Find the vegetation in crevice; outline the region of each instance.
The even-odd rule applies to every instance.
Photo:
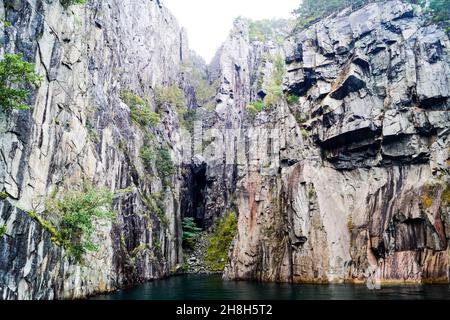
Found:
[[[183,234],[183,247],[189,249],[194,249],[196,239],[197,239],[200,234],[202,230],[201,228],[197,227],[196,223],[194,218],[190,217],[185,217],[182,222]]]
[[[158,172],[159,176],[162,181],[164,186],[166,187],[170,185],[170,180],[171,176],[175,173],[175,166],[171,157],[171,156],[170,152],[168,148],[163,146],[164,147],[160,147],[156,156],[156,168]]]
[[[151,134],[150,134],[145,137],[144,143],[140,149],[140,153],[139,156],[146,171],[151,171],[152,169],[155,165],[156,158],[155,149],[155,136]]]
[[[195,132],[194,131],[195,122],[198,121],[199,118],[196,110],[190,109],[191,110],[187,110],[185,114],[183,119],[180,119],[181,123],[182,126],[191,133]]]
[[[146,144],[141,147],[140,152],[140,158],[143,164],[145,169],[148,171],[152,170],[153,166],[154,166],[156,157],[154,152],[153,147]]]
[[[176,173],[176,168],[171,156],[169,148],[165,146],[156,146],[155,136],[151,134],[148,134],[145,139],[143,145],[140,149],[139,157],[146,171],[151,172],[155,168],[159,177],[161,180],[164,187],[169,187],[171,183],[170,184],[170,179],[172,175]]]
[[[153,241],[153,249],[155,254],[159,254],[162,255],[162,247],[160,239],[156,238]]]
[[[1,19],[0,21],[3,25],[4,28],[7,28],[11,26],[12,25],[10,21],[9,23],[9,21],[5,19]]]
[[[0,225],[0,239],[4,236],[5,236],[7,232],[7,228],[6,225]]]
[[[211,271],[218,272],[223,271],[226,265],[231,244],[236,234],[237,230],[237,218],[235,213],[231,212],[225,217],[219,220],[213,228],[214,231],[210,238],[210,242],[205,256],[205,263]]]
[[[450,0],[429,0],[429,5],[427,8],[425,0],[420,0],[420,5],[425,6],[427,11],[431,17],[431,19],[433,22],[443,26],[447,32],[450,32]]]
[[[300,100],[300,97],[296,95],[292,94],[288,94],[286,97],[286,103],[287,101],[288,105],[293,106],[298,104]]]
[[[355,225],[354,225],[352,216],[350,213],[347,220],[347,227],[350,234],[352,234],[353,230],[355,229]]]
[[[299,125],[303,125],[304,124],[308,121],[308,117],[305,113],[296,111],[294,114],[294,118],[295,116],[296,121]]]
[[[38,86],[43,78],[35,72],[35,65],[27,62],[23,60],[23,56],[19,54],[5,54],[3,59],[0,62],[0,110],[10,111],[11,110],[28,110],[32,108],[26,102],[30,94],[29,90],[22,87],[29,85]]]
[[[46,231],[51,235],[51,239],[56,245],[64,247],[66,249],[70,250],[70,242],[64,240],[61,233],[58,229],[54,224],[46,219],[36,212],[35,211],[31,211],[27,213],[29,214],[29,216],[33,219]]]
[[[308,139],[311,135],[310,131],[306,130],[308,129],[302,128],[300,129],[301,133],[303,139]]]
[[[74,5],[82,5],[87,3],[87,0],[60,0],[60,4],[61,3],[63,7],[67,9],[69,6]]]
[[[159,114],[155,112],[151,111],[149,102],[138,96],[131,91],[125,91],[121,93],[121,97],[122,101],[130,107],[130,112],[131,120],[142,128],[155,127],[159,125],[161,120]]]
[[[187,111],[187,107],[185,99],[185,94],[183,90],[176,85],[169,86],[156,89],[156,93],[155,95],[157,104],[160,109],[165,106],[174,107],[181,120],[183,118],[186,111]]]
[[[283,88],[283,79],[286,72],[286,68],[284,59],[280,54],[275,56],[268,56],[267,58],[268,62],[272,63],[273,65],[271,76],[267,84],[265,86],[263,77],[259,80],[257,86],[263,90],[265,94],[263,101],[253,101],[249,103],[246,109],[249,116],[253,119],[262,111],[271,109],[275,107],[284,99]]]
[[[246,110],[249,116],[253,119],[255,119],[258,114],[263,111],[264,111],[265,107],[264,103],[261,101],[251,101],[247,106]]]
[[[157,104],[159,109],[169,108],[174,109],[178,116],[178,119],[181,127],[191,132],[193,131],[195,121],[197,120],[196,110],[188,109],[185,93],[181,88],[176,85],[172,85],[167,87],[158,88],[155,95]],[[207,103],[209,94],[212,94],[212,89],[206,88],[207,84],[203,81],[198,80],[196,88],[195,86],[195,82],[193,83],[195,90],[199,90],[196,94],[200,104],[204,103],[204,107],[210,108],[211,106]]]
[[[5,192],[0,192],[0,200],[4,200],[8,198],[8,194]]]
[[[440,200],[441,205],[448,205],[450,202],[450,186],[447,182],[435,181],[430,183],[429,183],[424,186],[422,192],[421,200],[422,208],[426,210],[429,210],[437,200]],[[438,193],[442,192],[440,199],[438,199]]]
[[[107,221],[113,221],[117,215],[112,209],[112,194],[109,190],[102,188],[97,188],[90,184],[85,183],[80,191],[71,191],[67,193],[60,199],[54,198],[48,200],[46,204],[46,210],[47,214],[57,220],[57,223],[53,223],[35,212],[29,212],[30,217],[39,223],[45,230],[51,234],[54,243],[65,248],[78,262],[82,262],[84,255],[88,252],[94,252],[98,250],[98,246],[93,239],[96,229],[95,222],[100,220]]]
[[[141,254],[149,249],[148,245],[143,243],[139,245],[132,250],[130,254],[131,258],[134,259]]]
[[[284,59],[281,55],[277,55],[274,57],[270,57],[273,64],[273,68],[270,80],[268,84],[265,89],[266,95],[264,99],[264,103],[267,108],[271,108],[276,106],[283,98],[283,79],[286,72],[286,68]]]

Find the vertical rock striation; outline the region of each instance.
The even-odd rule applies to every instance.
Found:
[[[175,19],[158,0],[132,1],[89,1],[87,5],[64,7],[58,0],[48,1],[35,0],[19,1],[0,1],[0,12],[2,40],[1,54],[8,52],[22,53],[27,61],[36,63],[37,71],[44,76],[42,84],[32,95],[33,110],[1,115],[0,134],[0,188],[8,197],[0,202],[0,225],[7,225],[7,234],[0,239],[0,299],[31,299],[76,298],[169,275],[171,269],[182,263],[180,210],[179,195],[181,174],[175,173],[167,189],[157,174],[148,175],[139,158],[140,150],[148,134],[155,135],[156,145],[168,145],[172,159],[177,163],[181,161],[181,137],[178,115],[171,106],[159,111],[162,115],[162,123],[151,129],[141,129],[130,120],[130,107],[120,98],[125,91],[132,91],[138,96],[147,99],[152,110],[156,110],[155,89],[170,85],[188,87],[180,72],[180,64],[189,57],[185,34]],[[90,180],[115,192],[114,207],[119,216],[114,225],[99,226],[95,241],[101,245],[99,251],[87,257],[83,266],[76,263],[51,241],[51,237],[28,213],[32,211],[45,215],[45,202],[50,194],[60,195],[81,185],[84,180]],[[160,195],[165,217],[158,217],[149,204],[150,195]]]

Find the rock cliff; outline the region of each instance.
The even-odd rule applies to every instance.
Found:
[[[291,97],[291,104],[280,103],[275,110],[260,114],[253,124],[246,127],[247,138],[254,147],[266,144],[267,136],[257,134],[258,130],[272,133],[272,141],[278,141],[273,153],[260,153],[252,159],[259,165],[243,169],[237,182],[236,201],[239,217],[239,229],[225,274],[228,279],[253,279],[268,281],[328,283],[345,281],[362,282],[371,277],[382,282],[449,282],[449,171],[449,62],[450,44],[448,36],[433,25],[427,25],[411,5],[396,1],[386,3],[374,3],[354,12],[347,10],[329,17],[292,36],[285,44],[287,71],[284,88]]]
[[[161,122],[157,127],[140,129],[130,118],[131,106],[125,103],[123,93],[132,91],[135,95],[148,100],[152,111],[156,109],[155,92],[158,88],[171,85],[189,88],[181,73],[181,63],[190,56],[184,31],[179,27],[176,20],[158,0],[134,1],[90,1],[85,5],[63,6],[58,0],[48,1],[35,0],[23,1],[0,1],[0,13],[2,40],[1,52],[21,52],[27,61],[36,63],[37,72],[45,76],[38,90],[33,93],[32,102],[33,110],[1,115],[0,147],[2,156],[0,167],[0,189],[6,193],[0,204],[0,224],[7,226],[6,236],[0,239],[0,299],[33,299],[76,298],[169,275],[170,270],[181,263],[180,172],[171,176],[170,187],[166,188],[157,174],[147,174],[140,158],[140,150],[149,135],[155,136],[155,145],[168,145],[173,162],[181,162],[181,140],[178,115],[171,106],[160,107]],[[28,214],[32,211],[45,215],[45,201],[51,194],[59,196],[81,185],[83,180],[90,180],[115,192],[114,208],[120,215],[111,230],[111,225],[99,226],[96,239],[101,245],[99,251],[87,257],[84,266],[74,263],[62,249],[52,243],[50,235]],[[164,217],[157,216],[149,201],[159,201],[164,208]]]
[[[0,0],[1,55],[10,52],[22,53],[26,61],[33,62],[44,79],[29,99],[33,111],[0,112],[0,226],[6,226],[5,235],[0,236],[0,299],[53,299],[78,298],[168,276],[183,264],[181,219],[193,216],[206,231],[219,218],[233,211],[238,217],[238,229],[224,274],[224,278],[302,283],[363,282],[373,278],[385,282],[449,282],[450,192],[449,184],[450,80],[450,41],[447,33],[426,21],[419,10],[400,1],[370,4],[354,12],[348,9],[328,17],[304,30],[277,29],[275,38],[254,39],[250,20],[239,19],[209,67],[189,49],[185,32],[159,0],[93,0],[79,7],[56,0]],[[52,214],[46,211],[46,201],[80,187],[87,180],[113,191],[117,221],[96,225],[95,241],[100,244],[99,250],[86,256],[82,265],[52,241],[52,237],[36,216],[52,221]],[[142,150],[167,150],[175,169],[166,177],[155,162],[147,163],[142,154]],[[144,101],[160,118],[157,124],[147,125],[133,115],[135,100]],[[198,98],[198,80],[206,81],[214,92],[209,99]],[[162,102],[160,91],[182,88],[181,102],[172,98]],[[266,107],[251,113],[250,105],[265,102]]]

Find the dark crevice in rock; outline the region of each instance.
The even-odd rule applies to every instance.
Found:
[[[206,178],[206,163],[197,164],[185,165],[183,169],[184,173],[184,185],[182,191],[180,202],[181,202],[181,217],[190,217],[194,218],[198,226],[206,227],[205,222],[205,196],[207,183]]]
[[[435,111],[449,111],[450,109],[449,97],[434,97],[433,98],[421,99],[420,103],[420,107],[424,109],[427,109]]]

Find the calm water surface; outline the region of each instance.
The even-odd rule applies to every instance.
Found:
[[[369,290],[365,285],[302,285],[280,284],[266,284],[251,282],[233,282],[223,281],[220,275],[188,275],[175,277],[167,279],[155,281],[130,289],[119,291],[113,294],[98,296],[92,299],[103,300],[312,300],[337,300],[408,299],[450,299],[450,285],[422,285],[386,286],[379,290]]]

